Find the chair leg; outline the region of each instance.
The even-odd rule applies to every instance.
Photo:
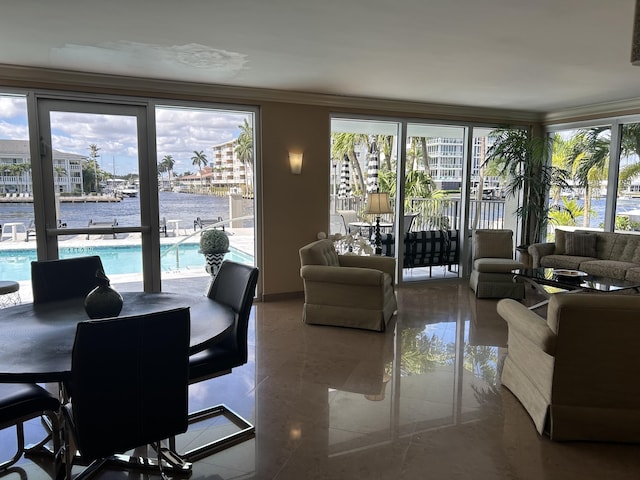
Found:
[[[16,432],[17,450],[14,456],[10,459],[0,464],[0,472],[3,472],[17,462],[21,457],[23,453],[24,449],[24,429],[23,424],[24,423],[20,422],[15,424]]]
[[[208,419],[223,416],[241,429],[240,430],[224,437],[197,447],[180,454],[180,456],[189,461],[194,461],[208,456],[243,442],[251,439],[255,437],[255,427],[249,422],[224,404],[220,404],[212,407],[195,412],[189,414],[189,424],[193,424]],[[170,439],[170,448],[175,451],[175,437]]]

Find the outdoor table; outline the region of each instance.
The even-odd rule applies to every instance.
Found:
[[[363,230],[364,229],[368,229],[369,233],[369,239],[373,235],[376,225],[375,223],[363,222],[359,221],[357,222],[350,222],[348,227],[353,227],[358,228],[361,235]],[[381,231],[389,230],[393,227],[393,223],[387,222],[380,222],[380,227]]]
[[[13,241],[17,241],[17,236],[18,232],[26,233],[26,228],[24,223],[18,222],[14,222],[12,223],[5,223],[2,227],[1,239],[9,235]]]
[[[0,382],[62,382],[70,375],[72,351],[77,323],[90,319],[84,309],[84,297],[69,300],[49,302],[37,304],[29,303],[3,309],[1,313],[0,330]],[[190,335],[191,354],[205,349],[204,343],[212,337],[225,334],[231,330],[233,325],[233,315],[229,315],[228,308],[204,296],[188,295],[168,293],[122,292],[124,303],[120,317],[152,313],[186,306],[190,307],[191,328]]]
[[[180,226],[181,220],[177,219],[171,219],[166,221],[167,225],[167,229],[168,227],[174,235],[175,236],[179,236],[180,234]]]

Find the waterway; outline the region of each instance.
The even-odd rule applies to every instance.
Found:
[[[134,198],[125,198],[119,202],[60,203],[59,210],[59,220],[67,224],[67,228],[86,228],[90,220],[101,222],[117,220],[119,226],[140,226],[140,197]],[[159,192],[160,219],[179,220],[181,228],[192,228],[194,220],[198,217],[205,219],[230,218],[228,197],[223,197],[171,192]],[[1,203],[0,208],[0,224],[7,222],[14,222],[29,225],[34,218],[33,203]],[[253,201],[246,198],[243,202],[243,211],[241,216],[253,215]],[[253,220],[244,220],[241,227],[253,228]]]

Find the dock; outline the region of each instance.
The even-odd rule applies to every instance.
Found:
[[[121,197],[115,196],[82,195],[84,196],[60,196],[59,199],[61,203],[112,203],[122,201]],[[0,197],[0,204],[15,203],[33,203],[33,196],[22,196],[20,197]]]

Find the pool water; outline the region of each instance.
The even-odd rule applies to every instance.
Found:
[[[91,255],[100,255],[107,276],[122,274],[138,274],[142,272],[141,246],[65,247],[60,249],[60,258],[70,258]],[[161,246],[161,272],[172,272],[199,269],[206,274],[204,267],[205,263],[204,256],[198,252],[199,244],[181,244],[177,250],[170,245]],[[37,260],[36,250],[0,250],[0,280],[24,281],[31,279],[30,262]],[[253,257],[232,247],[224,258],[253,266]]]

